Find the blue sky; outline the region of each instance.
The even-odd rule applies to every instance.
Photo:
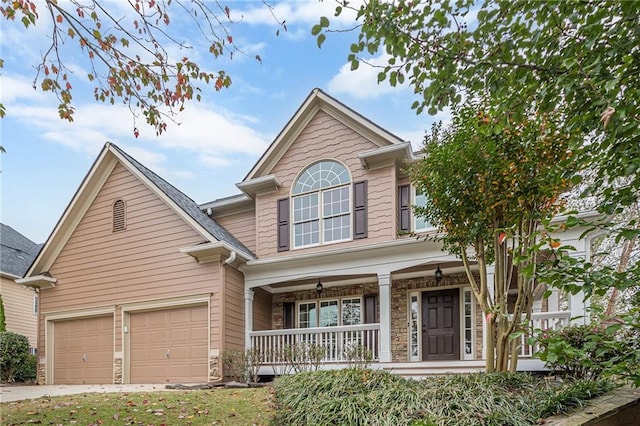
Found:
[[[332,16],[336,4],[331,0],[301,0],[270,3],[279,19],[286,19],[288,31],[276,36],[277,24],[261,1],[227,1],[233,16],[241,22],[230,27],[235,41],[250,56],[261,55],[262,64],[242,55],[211,62],[197,47],[186,54],[215,69],[224,69],[230,73],[233,82],[230,88],[220,92],[208,91],[201,102],[191,102],[176,119],[181,125],[170,123],[167,132],[157,138],[152,128],[139,121],[140,138],[133,137],[133,118],[127,108],[96,103],[91,98],[93,87],[83,76],[83,65],[79,51],[71,54],[67,63],[80,71],[72,77],[76,112],[74,124],[58,119],[55,98],[31,88],[40,54],[48,47],[48,24],[43,9],[37,27],[25,30],[21,23],[1,21],[0,55],[6,62],[0,78],[0,97],[7,110],[7,116],[0,120],[2,143],[7,152],[2,156],[0,220],[36,242],[44,242],[49,235],[106,141],[114,142],[134,157],[200,203],[239,193],[236,187],[313,88],[318,87],[381,126],[419,147],[425,130],[429,129],[435,118],[425,114],[418,116],[409,107],[415,99],[411,88],[377,85],[377,70],[366,66],[353,73],[346,62],[350,43],[358,37],[356,33],[330,34],[320,50],[310,31],[321,15]],[[172,31],[180,31],[180,20],[173,17]],[[341,25],[347,27],[354,22],[352,17],[343,17]],[[385,64],[385,58],[378,54],[370,62]],[[108,2],[115,7],[125,7],[121,4]]]

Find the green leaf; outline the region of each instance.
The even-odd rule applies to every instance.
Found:
[[[324,34],[320,34],[317,38],[317,44],[318,48],[321,48],[322,45],[326,39],[326,35]]]
[[[312,27],[311,33],[313,36],[317,36],[322,30],[322,27],[319,25],[317,24]]]
[[[323,16],[320,19],[320,26],[323,27],[329,27],[329,19],[327,17]]]

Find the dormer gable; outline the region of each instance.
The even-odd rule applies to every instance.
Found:
[[[241,183],[237,184],[238,188],[251,197],[256,196],[256,189],[261,190],[276,191],[279,186],[278,177],[271,174],[275,167],[298,137],[321,110],[340,122],[372,143],[372,149],[362,153],[360,160],[364,167],[375,167],[388,161],[401,161],[412,159],[412,152],[410,144],[372,122],[316,87],[310,94]]]

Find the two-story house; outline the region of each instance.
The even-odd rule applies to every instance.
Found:
[[[21,283],[38,288],[41,294],[39,380],[43,383],[149,383],[214,381],[221,377],[220,354],[225,350],[252,347],[260,351],[265,375],[272,364],[281,362],[281,349],[295,342],[311,342],[323,348],[323,367],[336,368],[349,362],[349,347],[366,346],[374,357],[374,366],[406,374],[483,369],[483,319],[459,260],[442,250],[440,243],[413,238],[410,234],[436,232],[432,226],[411,214],[411,206],[426,202],[424,196],[412,190],[402,166],[415,158],[411,146],[323,92],[315,88],[240,184],[238,195],[199,205],[113,144],[107,143],[55,228],[49,240]],[[534,317],[535,325],[549,327],[568,323],[570,317],[585,313],[580,294],[563,301],[556,292],[544,301],[540,290]],[[580,230],[563,233],[562,241],[578,247],[577,255],[588,256],[588,241],[579,239]],[[534,362],[523,361],[522,368],[535,368]],[[522,356],[530,356],[530,348],[523,344]]]

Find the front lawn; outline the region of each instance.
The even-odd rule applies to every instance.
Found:
[[[540,418],[572,410],[586,404],[588,400],[611,390],[615,385],[605,381],[579,381],[561,384],[552,384],[540,378],[525,374],[473,374],[432,377],[417,381],[404,379],[384,371],[353,368],[344,370],[303,373],[276,379],[273,389],[268,387],[231,390],[218,389],[197,391],[169,391],[153,393],[91,394],[42,398],[35,400],[0,404],[0,425],[32,424],[55,425],[171,425],[182,424],[205,425],[411,425],[420,426],[443,425],[508,425],[512,426],[537,424]]]
[[[91,394],[48,397],[33,400],[5,403],[0,404],[0,424],[4,426],[24,424],[65,425],[73,424],[82,425],[174,425],[178,424],[193,425],[268,425],[273,413],[269,387],[234,390],[217,389],[202,391],[166,391],[153,393]]]

